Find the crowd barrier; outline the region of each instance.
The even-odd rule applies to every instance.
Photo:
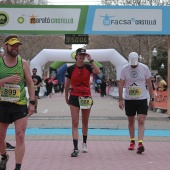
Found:
[[[154,108],[156,109],[160,109],[167,110],[168,108],[168,92],[166,91],[159,91],[155,90],[153,91],[154,95]]]
[[[41,87],[40,88],[39,97],[41,98],[45,96],[46,88],[47,87],[43,86]],[[27,99],[29,99],[29,97],[28,88],[26,87],[25,86],[26,94]],[[55,93],[54,88],[52,88],[52,93]]]
[[[115,86],[111,87],[113,86],[107,86],[106,91],[106,93],[109,95],[114,97],[112,98],[118,98],[119,96],[118,87],[113,87]],[[123,97],[124,99],[125,89],[125,88],[123,88]]]
[[[153,91],[154,97],[154,110],[156,109],[160,109],[167,110],[168,108],[168,92],[166,91],[159,91],[155,90]],[[112,97],[117,99],[119,97],[118,88],[119,87],[115,87],[107,86],[106,90],[106,94],[110,96],[114,96]],[[40,90],[39,96],[42,97],[44,96],[44,92],[46,91],[45,87],[41,87]],[[28,91],[27,87],[25,87],[26,91],[26,95],[28,99],[29,98]],[[124,97],[125,88],[123,88],[123,99]],[[148,101],[150,100],[149,97],[149,91],[148,94]]]

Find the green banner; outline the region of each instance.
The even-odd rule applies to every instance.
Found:
[[[0,26],[1,34],[4,33],[9,34],[13,33],[24,34],[83,34],[86,22],[86,18],[88,9],[88,6],[66,6],[62,5],[58,6],[54,5],[48,5],[42,6],[44,5],[17,5],[13,6],[7,5],[1,5],[0,8]]]

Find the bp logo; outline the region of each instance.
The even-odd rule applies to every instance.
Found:
[[[9,17],[7,13],[2,11],[0,11],[0,26],[4,26],[8,24],[9,20]]]
[[[75,51],[71,53],[71,58],[74,59],[75,59],[76,52]]]
[[[24,18],[23,17],[19,17],[17,20],[19,24],[22,24],[24,22]]]

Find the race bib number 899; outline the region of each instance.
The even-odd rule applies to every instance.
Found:
[[[1,101],[7,101],[14,102],[19,100],[20,98],[20,86],[18,85],[9,84],[5,84],[4,86],[0,88],[0,95]]]

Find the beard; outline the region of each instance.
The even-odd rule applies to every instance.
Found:
[[[12,57],[17,57],[18,55],[18,50],[13,50],[9,51],[7,48],[7,54],[11,56]]]

